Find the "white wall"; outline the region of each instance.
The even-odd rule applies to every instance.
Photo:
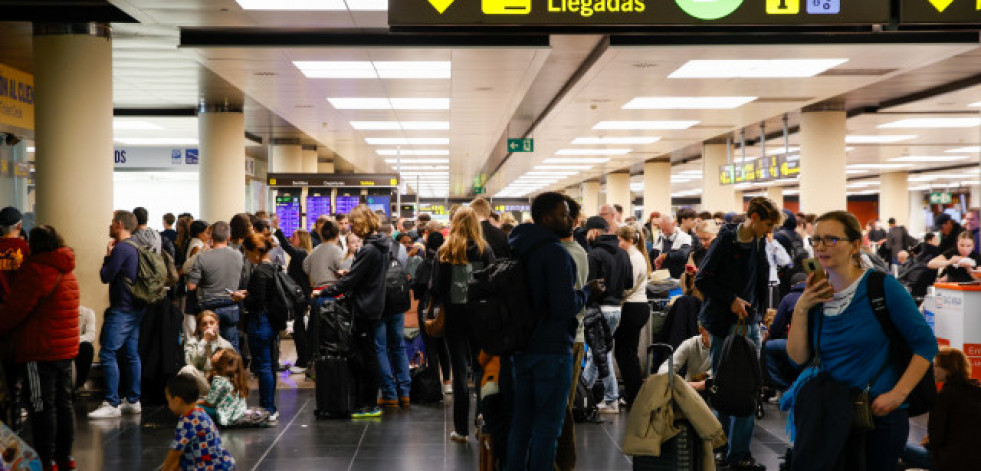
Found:
[[[114,172],[113,178],[114,184],[113,208],[127,210],[142,206],[148,210],[150,227],[162,231],[162,217],[167,211],[176,215],[187,211],[196,217],[200,217],[199,202],[198,172]],[[106,221],[110,219],[112,215],[105,215]],[[229,197],[241,197],[236,194]]]

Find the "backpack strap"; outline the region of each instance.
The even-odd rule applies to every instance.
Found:
[[[901,345],[905,345],[905,340],[899,333],[889,314],[884,290],[885,274],[876,270],[872,270],[867,281],[867,289],[869,300],[876,318],[881,328],[889,341],[890,361],[895,363],[897,348]],[[878,380],[890,363],[888,361],[872,379],[869,383],[869,387]]]

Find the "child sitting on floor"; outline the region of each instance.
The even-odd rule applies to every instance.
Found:
[[[223,427],[232,426],[257,426],[262,425],[268,420],[268,412],[263,409],[249,410],[246,400],[249,390],[247,378],[241,356],[232,349],[221,349],[215,353],[211,360],[210,387],[204,399],[198,402],[202,408]]]
[[[176,434],[161,470],[167,471],[209,469],[216,470],[237,470],[235,461],[224,447],[214,423],[204,410],[197,406],[198,390],[197,382],[193,376],[180,374],[168,381],[165,392],[170,410],[180,418],[176,430]]]

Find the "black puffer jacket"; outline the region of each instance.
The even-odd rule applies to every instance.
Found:
[[[608,376],[610,371],[610,366],[607,360],[607,354],[613,349],[613,335],[602,313],[598,307],[587,307],[585,312],[584,323],[584,328],[585,342],[589,348],[593,353],[593,362],[597,366],[599,378],[604,378]]]
[[[628,253],[619,247],[619,238],[615,235],[602,235],[591,242],[591,248],[588,253],[589,280],[604,279],[606,290],[601,296],[597,296],[599,305],[620,306],[624,291],[632,289],[633,285],[632,268]]]
[[[364,320],[380,320],[384,308],[385,290],[385,277],[387,272],[389,255],[393,243],[390,237],[375,233],[368,236],[365,240],[362,248],[356,254],[350,272],[335,283],[321,292],[321,296],[332,297],[344,294],[353,298],[355,306],[355,317]]]

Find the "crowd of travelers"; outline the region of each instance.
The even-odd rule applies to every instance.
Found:
[[[601,389],[595,410],[606,415],[632,410],[647,377],[641,349],[652,341],[672,344],[674,372],[712,405],[714,373],[724,370],[730,337],[747,338],[773,398],[791,417],[787,468],[895,470],[899,462],[937,470],[972,469],[981,440],[981,388],[963,351],[939,346],[917,305],[934,281],[967,282],[978,278],[978,209],[967,211],[962,226],[946,213],[936,216],[937,231],[917,240],[891,218],[886,229],[876,219],[863,227],[852,213],[795,214],[760,196],[749,201],[745,213],[654,212],[643,222],[613,204],[603,204],[590,218],[573,198],[552,191],[533,198],[529,221],[520,224],[510,213],[496,213],[483,197],[451,210],[447,225],[422,214],[414,220],[394,219],[360,204],[349,213],[319,217],[310,229],[284,234],[274,213],[236,214],[227,221],[204,221],[187,214],[162,216],[164,231],[150,229],[147,209],[117,210],[110,217],[106,254],[99,273],[110,294],[97,344],[103,402],[87,416],[98,421],[141,412],[148,381],[156,381],[170,410],[180,418],[163,469],[235,469],[235,461],[222,444],[219,428],[275,426],[279,418],[276,393],[277,372],[316,376],[324,333],[317,325],[320,314],[349,306],[351,420],[411,409],[417,354],[433,369],[438,392],[453,398],[453,425],[447,440],[469,444],[473,433],[491,435],[493,470],[573,470],[577,462],[573,416],[578,387]],[[25,230],[20,212],[10,206],[0,211],[0,340],[5,386],[29,413],[31,442],[45,470],[77,469],[71,454],[74,431],[73,399],[88,379],[95,349],[96,315],[81,304],[73,249],[54,226],[41,225]],[[476,283],[512,268],[528,283],[514,292],[536,318],[526,327],[504,326],[520,338],[505,349],[475,324]],[[719,412],[715,413],[727,440],[712,456],[723,470],[765,470],[751,454],[755,415]],[[930,402],[929,435],[920,443],[907,443],[914,396],[927,373],[944,386]],[[174,314],[175,323],[151,334],[175,360],[162,369],[147,368],[147,324],[161,312]],[[659,280],[677,280],[682,294],[671,299],[663,325],[653,326],[649,287]],[[393,308],[392,297],[404,272],[412,305]],[[295,342],[296,362],[282,364],[279,343],[287,332]],[[859,428],[855,391],[861,391],[869,412],[867,428]],[[248,407],[250,377],[258,383],[258,407]],[[410,347],[406,330],[418,330],[418,347]],[[848,420],[823,420],[846,408]],[[899,362],[894,354],[901,346],[908,353]],[[500,300],[506,311],[526,312]]]

